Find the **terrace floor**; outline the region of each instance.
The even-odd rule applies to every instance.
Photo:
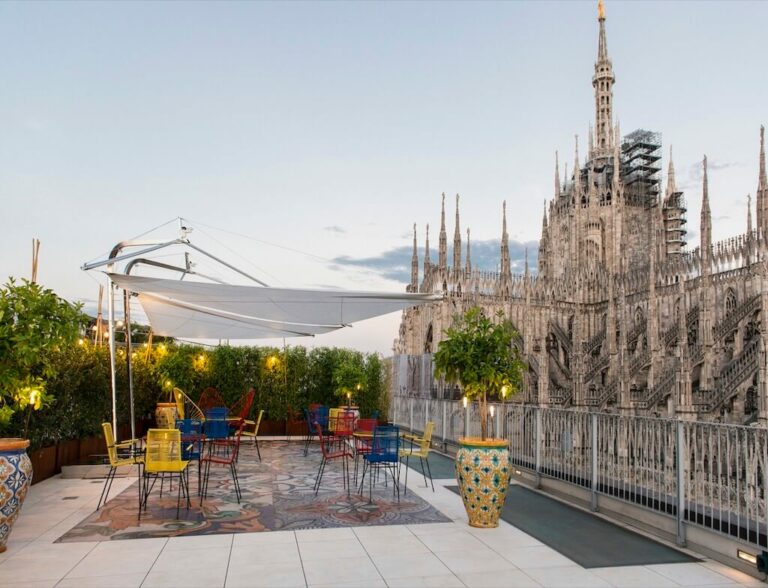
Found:
[[[171,587],[261,586],[278,587],[463,587],[525,586],[576,587],[705,586],[709,588],[765,585],[759,580],[696,554],[697,562],[586,568],[503,520],[497,529],[475,529],[468,526],[460,497],[446,486],[455,486],[455,479],[435,479],[435,492],[424,487],[420,472],[410,471],[408,493],[398,506],[392,499],[391,486],[376,491],[372,505],[360,497],[347,500],[336,464],[329,464],[316,504],[310,497],[317,464],[317,447],[304,459],[298,443],[262,442],[262,463],[257,462],[253,451],[246,450],[240,457],[244,504],[236,507],[225,471],[215,473],[213,498],[201,509],[196,504],[174,524],[166,514],[172,505],[174,516],[176,496],[160,499],[157,488],[150,497],[150,512],[136,525],[135,478],[116,478],[108,507],[94,514],[103,481],[53,478],[32,487],[8,544],[8,551],[0,555],[0,587]]]

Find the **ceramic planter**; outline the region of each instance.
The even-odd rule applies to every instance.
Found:
[[[460,491],[469,519],[469,524],[474,527],[487,528],[497,527],[499,518],[507,495],[511,472],[511,468],[507,441],[502,439],[488,439],[484,441],[478,438],[459,438],[460,448],[456,455],[455,468]]]
[[[26,453],[26,448],[30,445],[28,440],[12,438],[0,438],[0,554],[6,550],[6,543],[14,523],[18,516],[32,478],[32,466],[29,458]]]

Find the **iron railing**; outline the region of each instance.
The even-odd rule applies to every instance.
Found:
[[[598,495],[608,496],[677,519],[677,542],[685,544],[685,525],[696,525],[763,548],[768,548],[768,509],[765,502],[768,485],[768,428],[757,427],[546,408],[507,403],[493,403],[493,416],[489,416],[489,434],[508,439],[511,458],[516,468],[581,487],[590,493],[593,508],[597,508]],[[393,422],[420,432],[428,419],[435,423],[433,440],[446,446],[456,444],[462,435],[479,436],[479,413],[475,404],[464,408],[461,402],[397,396],[391,402]]]

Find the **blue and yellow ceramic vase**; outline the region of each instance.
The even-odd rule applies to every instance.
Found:
[[[6,550],[6,543],[14,523],[18,516],[32,478],[32,465],[25,449],[30,445],[28,440],[12,438],[0,438],[0,554]]]
[[[482,528],[493,528],[498,526],[498,522],[507,494],[511,472],[511,468],[507,441],[502,439],[459,438],[460,448],[456,455],[455,468],[460,491],[471,526]]]

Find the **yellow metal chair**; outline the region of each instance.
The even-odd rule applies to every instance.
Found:
[[[247,419],[243,421],[244,427],[240,433],[244,436],[252,436],[254,441],[254,445],[256,446],[259,459],[261,461],[260,453],[257,436],[262,419],[264,414],[264,410],[260,410],[257,418],[255,421]],[[248,430],[251,428],[252,426],[252,430]]]
[[[399,451],[399,458],[405,458],[406,473],[405,478],[405,487],[404,494],[407,493],[407,483],[409,459],[412,457],[418,457],[420,461],[422,471],[427,488],[431,482],[433,493],[434,491],[434,485],[428,460],[431,444],[431,440],[434,428],[434,421],[427,422],[422,436],[420,437],[413,435],[403,435],[403,439],[411,443],[411,448],[401,448]],[[427,472],[429,475],[429,484],[427,481]]]
[[[173,394],[177,409],[179,419],[191,418],[204,421],[205,417],[204,413],[190,397],[184,393],[181,389],[174,387],[173,390]],[[190,408],[189,413],[189,417],[186,416],[185,404],[188,404]]]
[[[103,490],[97,506],[97,511],[107,501],[111,486],[118,469],[122,467],[132,467],[137,464],[140,469],[143,462],[143,456],[137,453],[137,448],[139,441],[135,439],[131,439],[118,443],[115,440],[111,423],[105,421],[102,425],[110,466]],[[140,482],[139,487],[139,504],[141,505],[142,496]],[[141,470],[138,475],[141,477]]]
[[[164,479],[166,475],[179,478],[179,482],[177,498],[177,510],[176,517],[179,517],[181,494],[183,490],[185,495],[188,510],[190,506],[188,480],[187,476],[189,460],[182,460],[182,453],[181,432],[177,429],[149,429],[147,436],[143,479],[144,485],[143,506],[146,511],[148,497],[158,477]],[[152,478],[152,486],[148,485]]]

